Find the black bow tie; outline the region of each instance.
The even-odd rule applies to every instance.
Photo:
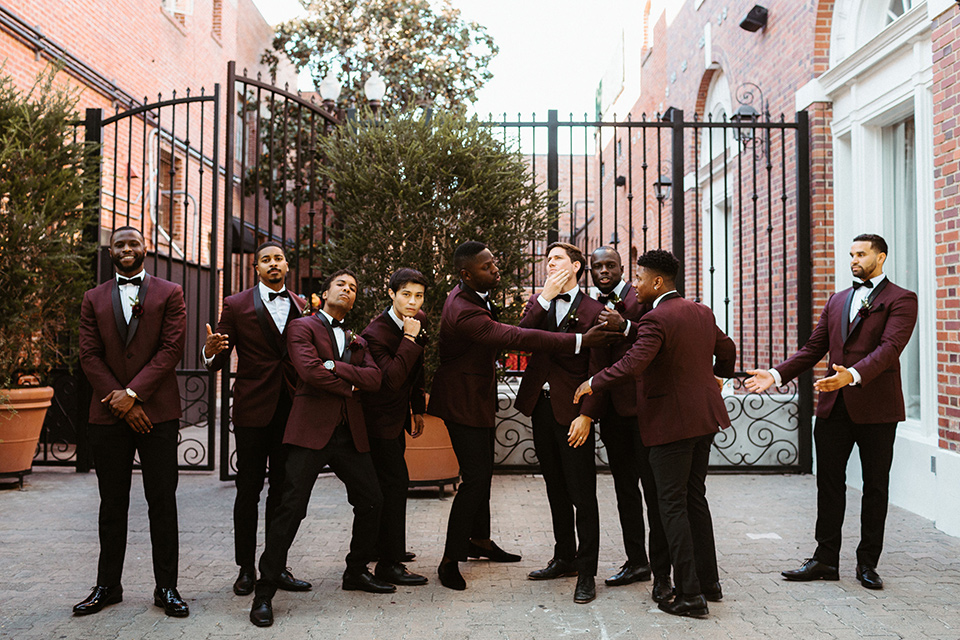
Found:
[[[571,294],[564,293],[556,296],[555,300],[562,300],[568,302],[570,302],[571,298]]]
[[[140,286],[142,282],[142,277],[126,278],[118,275],[117,281],[119,286],[130,284],[136,286]]]
[[[874,285],[870,280],[867,280],[862,282],[858,281],[853,281],[852,285],[855,291],[861,287],[865,287],[869,289],[872,289]]]
[[[608,303],[615,294],[612,292],[608,293],[600,293],[597,298],[597,300],[605,304]]]
[[[272,301],[279,297],[289,298],[289,294],[287,290],[282,291],[278,292],[271,291],[268,293],[269,297],[269,301]]]
[[[334,318],[335,319],[330,319],[330,323],[331,327],[335,328],[340,327],[344,324],[343,323],[342,321]]]

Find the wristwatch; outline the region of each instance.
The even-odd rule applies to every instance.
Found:
[[[130,388],[126,388],[125,391],[127,395],[135,400],[140,400],[140,399],[136,392],[134,391]]]
[[[323,363],[324,368],[328,370],[333,371],[335,368],[335,362],[332,360],[328,360]]]

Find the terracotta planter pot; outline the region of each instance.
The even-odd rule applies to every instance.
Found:
[[[446,484],[455,486],[459,478],[459,466],[445,425],[442,419],[425,414],[423,432],[416,440],[406,433],[406,444],[405,459],[407,463],[411,486],[437,486],[442,496]]]
[[[32,387],[19,389],[0,390],[0,437],[0,474],[15,474],[30,470],[47,410],[50,406],[54,391],[52,387]]]

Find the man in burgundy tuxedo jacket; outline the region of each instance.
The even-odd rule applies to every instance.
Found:
[[[638,422],[636,379],[625,378],[603,393],[599,411],[599,435],[605,447],[616,494],[618,512],[627,559],[618,572],[604,581],[607,586],[619,586],[649,580],[652,572],[654,579],[652,594],[655,602],[669,599],[673,592],[669,551],[660,518],[655,481],[649,463],[649,449],[641,440]],[[626,355],[636,337],[637,323],[650,306],[640,304],[633,286],[623,279],[624,270],[619,252],[611,246],[601,246],[591,254],[591,273],[599,301],[607,307],[600,320],[624,329],[629,338],[606,347],[591,350],[592,374],[611,365]],[[646,503],[649,523],[649,563],[645,540],[644,503]]]
[[[382,374],[381,387],[376,393],[364,393],[361,400],[370,441],[370,450],[383,498],[380,529],[378,537],[378,562],[374,575],[385,582],[406,586],[426,585],[428,578],[407,571],[403,564],[406,554],[405,532],[406,516],[406,500],[409,484],[409,476],[405,458],[405,430],[417,438],[423,431],[423,418],[426,408],[423,365],[424,335],[421,329],[427,318],[421,309],[427,284],[426,278],[416,269],[402,268],[393,273],[387,286],[392,305],[373,320],[362,333],[373,357]]]
[[[636,341],[623,358],[582,384],[576,395],[608,389],[617,381],[630,376],[638,377],[638,405],[640,434],[644,444],[650,447],[649,459],[656,483],[660,512],[669,547],[678,592],[673,600],[658,602],[659,609],[675,615],[702,616],[708,613],[706,598],[715,601],[722,597],[718,574],[712,520],[705,494],[705,483],[711,445],[716,432],[731,425],[715,376],[733,376],[736,352],[733,342],[716,326],[713,312],[706,306],[683,299],[673,285],[680,264],[670,252],[652,249],[639,257],[636,284],[638,300],[653,307],[639,320]]]
[[[580,349],[607,343],[613,334],[602,327],[595,327],[585,334],[558,333],[515,327],[497,322],[494,309],[488,301],[489,293],[499,283],[500,275],[493,254],[482,242],[466,241],[454,253],[454,265],[462,281],[449,294],[443,307],[439,336],[440,364],[434,378],[428,413],[444,420],[459,464],[462,480],[452,506],[448,524],[444,556],[437,571],[442,585],[461,591],[467,587],[456,563],[469,557],[485,557],[493,561],[508,562],[520,561],[520,556],[505,552],[491,541],[489,501],[493,467],[496,403],[496,359],[501,349],[516,349],[578,353]]]
[[[329,276],[322,286],[323,309],[312,316],[293,319],[287,328],[287,349],[299,378],[283,439],[286,449],[285,482],[273,524],[267,533],[264,551],[259,561],[260,577],[256,585],[250,619],[256,626],[269,626],[273,623],[272,600],[285,567],[289,549],[305,516],[313,487],[321,470],[328,464],[346,486],[348,499],[354,510],[353,534],[342,581],[342,589],[384,593],[394,592],[397,588],[376,578],[368,571],[367,563],[375,557],[382,499],[371,457],[366,425],[357,392],[373,392],[380,388],[381,376],[364,339],[343,328],[343,320],[354,304],[358,288],[356,275],[343,268]]]
[[[282,440],[296,382],[296,375],[288,356],[284,332],[289,322],[301,316],[305,301],[297,295],[290,295],[284,284],[288,266],[282,246],[273,240],[261,244],[255,253],[254,267],[258,277],[256,286],[225,298],[215,334],[208,325],[202,363],[208,370],[219,371],[227,364],[230,350],[236,348],[238,362],[233,389],[232,419],[236,444],[237,475],[234,514],[235,559],[240,572],[232,588],[237,595],[248,595],[253,591],[256,580],[255,559],[257,540],[258,505],[269,463],[269,484],[265,512],[265,529],[269,530],[274,519],[283,484],[285,463]],[[283,570],[277,585],[283,589],[298,591],[311,589],[310,583],[295,579],[289,571]]]
[[[181,406],[176,370],[184,352],[186,316],[182,287],[144,272],[145,244],[142,234],[132,227],[120,227],[111,234],[110,256],[118,275],[85,293],[82,303],[79,334],[80,363],[93,389],[89,420],[90,437],[101,500],[99,518],[100,556],[96,587],[87,599],[73,607],[76,615],[91,614],[122,600],[121,577],[125,553],[131,476],[135,453],[140,457],[145,497],[148,503],[155,582],[154,603],[171,616],[186,617],[190,610],[177,591],[178,557],[178,533],[176,491],[178,480],[178,443]]]
[[[854,285],[830,296],[816,327],[805,345],[792,357],[768,371],[751,370],[746,389],[760,393],[774,384],[781,385],[817,364],[826,353],[835,374],[814,383],[819,393],[814,434],[817,457],[818,513],[815,534],[818,545],[814,555],[798,569],[781,573],[788,580],[804,581],[820,579],[837,580],[846,494],[846,466],[854,444],[858,446],[862,467],[861,542],[857,549],[856,577],[865,588],[881,589],[883,582],[875,570],[882,550],[890,471],[897,423],[906,418],[901,386],[899,357],[909,340],[917,320],[917,295],[890,282],[882,271],[887,255],[887,244],[879,235],[863,234],[854,238],[850,253]]]
[[[590,354],[586,350],[576,355],[540,352],[533,353],[527,364],[514,404],[521,413],[531,417],[534,443],[550,506],[555,542],[552,558],[545,567],[527,574],[530,579],[541,580],[578,575],[573,600],[582,605],[596,598],[595,577],[598,563],[600,532],[596,485],[595,442],[590,415],[599,413],[592,407],[598,400],[590,396],[580,407],[573,403],[573,395],[578,385],[588,377]],[[586,260],[578,247],[557,241],[547,247],[547,277],[541,292],[530,297],[519,326],[561,333],[583,333],[595,324],[605,307],[582,292],[577,284],[585,269]],[[582,414],[584,418],[575,428],[570,425]]]

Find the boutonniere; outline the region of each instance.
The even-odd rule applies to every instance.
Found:
[[[493,314],[498,315],[502,312],[502,307],[492,298],[488,298],[488,302],[490,309]]]
[[[347,342],[347,348],[351,351],[356,351],[364,347],[366,343],[362,337],[356,334],[351,330],[347,330],[345,335]]]
[[[144,311],[143,304],[139,301],[139,297],[129,298],[132,305],[131,310],[131,314],[132,318],[139,318],[143,315]]]
[[[872,309],[872,304],[869,298],[865,298],[862,302],[857,314],[861,319],[865,319],[869,316]]]

